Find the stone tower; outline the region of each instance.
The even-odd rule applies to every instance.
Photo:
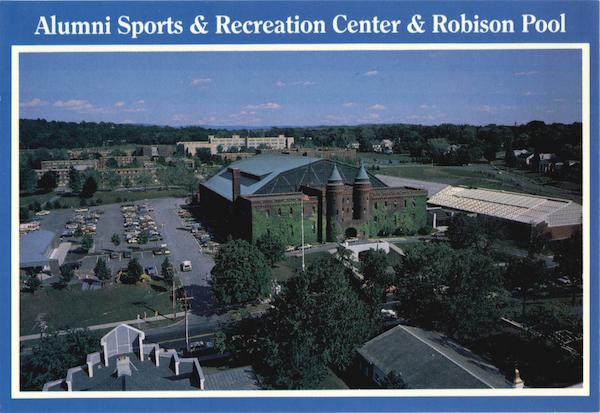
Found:
[[[362,164],[354,181],[353,188],[353,219],[358,221],[365,222],[368,220],[370,211],[370,196],[372,188],[368,175],[363,165]]]
[[[331,242],[336,241],[339,235],[337,231],[341,228],[339,224],[341,222],[343,211],[343,203],[344,183],[335,164],[327,183],[326,190],[326,241]]]

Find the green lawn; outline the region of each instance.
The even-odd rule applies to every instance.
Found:
[[[29,205],[37,201],[41,204],[43,204],[57,195],[53,192],[47,192],[49,193],[37,194],[29,195],[20,197],[19,200],[20,203],[20,207],[24,207]]]
[[[394,163],[409,163],[413,162],[409,154],[388,154],[369,152],[361,152],[357,154],[358,159],[364,162],[369,163],[377,163],[382,164],[389,163],[390,159]]]
[[[286,257],[284,260],[277,264],[272,270],[273,277],[276,281],[280,282],[284,282],[296,274],[296,272],[301,270],[301,257]],[[327,256],[331,255],[327,252],[315,252],[317,253],[305,254],[305,266],[308,267],[312,262],[321,257]]]
[[[581,203],[581,185],[556,181],[536,173],[512,169],[494,169],[490,166],[485,164],[477,164],[465,166],[440,166],[428,164],[410,164],[412,165],[383,167],[376,171],[371,170],[372,173],[381,174],[419,180],[436,182],[452,185],[461,185],[509,191],[529,193],[545,196],[565,198]]]
[[[33,295],[29,293],[21,293],[20,300],[20,334],[25,335],[38,333],[37,320],[40,314],[47,323],[49,331],[70,327],[82,327],[118,321],[135,319],[139,313],[143,317],[144,312],[149,316],[153,316],[156,309],[162,314],[172,313],[171,295],[165,291],[155,291],[150,284],[144,283],[133,286],[129,285],[117,284],[94,291],[81,291],[79,284],[74,285],[68,290],[58,290],[51,287],[45,287]]]

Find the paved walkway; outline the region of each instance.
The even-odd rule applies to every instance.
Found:
[[[85,327],[90,330],[101,330],[110,328],[115,327],[121,324],[138,324],[144,322],[149,322],[167,320],[173,320],[173,313],[163,315],[148,317],[144,319],[140,318],[140,319],[127,320],[101,324]],[[20,340],[21,342],[38,339],[41,337],[41,334],[31,334],[33,335],[20,336]],[[185,316],[185,312],[179,312],[175,314],[175,318]],[[57,331],[57,335],[62,335],[67,334],[67,330]]]

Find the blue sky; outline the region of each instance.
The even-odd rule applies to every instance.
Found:
[[[581,52],[572,50],[533,51],[517,51],[286,52],[232,53],[55,53],[21,55],[20,90],[20,117],[70,121],[110,121],[120,123],[144,123],[177,126],[191,125],[232,126],[304,126],[376,123],[412,123],[429,125],[442,123],[495,124],[525,123],[532,120],[569,123],[581,120]]]

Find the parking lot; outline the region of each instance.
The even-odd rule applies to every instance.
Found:
[[[94,246],[89,255],[82,258],[80,268],[82,272],[91,272],[100,258],[106,261],[114,277],[119,270],[127,267],[130,258],[123,257],[123,253],[127,251],[138,260],[144,269],[148,267],[155,266],[160,274],[161,264],[165,258],[163,245],[170,251],[169,259],[177,270],[176,274],[190,295],[200,295],[199,291],[206,295],[210,273],[214,264],[213,260],[202,252],[198,241],[184,225],[177,212],[184,203],[184,199],[170,198],[162,198],[136,202],[135,205],[144,204],[148,206],[146,214],[151,216],[163,240],[149,241],[143,245],[137,244],[128,244],[126,240],[123,215],[121,209],[121,204],[104,205],[90,208],[90,212],[99,211],[98,220],[96,224],[96,232],[93,236]],[[65,225],[76,213],[72,210],[57,210],[41,218],[39,227],[61,234]],[[191,261],[192,271],[181,272],[181,265],[182,261]],[[120,237],[120,244],[116,246],[111,239],[114,233]],[[192,303],[194,307],[200,304],[200,300]],[[161,255],[155,255],[160,249]],[[115,257],[111,258],[111,253],[115,253]]]

